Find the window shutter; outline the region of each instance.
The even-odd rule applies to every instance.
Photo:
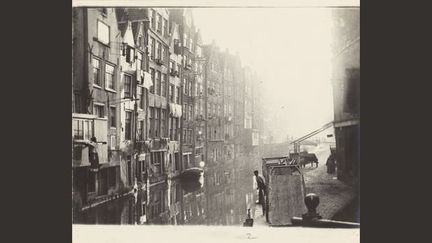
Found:
[[[122,56],[126,56],[126,47],[127,47],[123,42],[122,51]]]
[[[131,57],[131,53],[130,48],[128,45],[126,48],[126,62],[130,63]]]

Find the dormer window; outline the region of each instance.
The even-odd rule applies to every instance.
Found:
[[[130,46],[126,43],[123,43],[122,51],[122,55],[126,57],[126,62],[131,63],[133,63],[135,60],[135,48],[134,48]]]

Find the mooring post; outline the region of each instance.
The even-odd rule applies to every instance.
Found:
[[[253,225],[254,220],[251,217],[250,208],[248,208],[247,213],[247,218],[243,224],[243,226],[248,227],[252,227]]]
[[[319,196],[314,193],[311,193],[307,194],[304,200],[306,206],[308,210],[308,212],[302,215],[302,216],[304,223],[309,223],[307,222],[315,221],[323,218],[317,213],[316,209],[319,204]]]

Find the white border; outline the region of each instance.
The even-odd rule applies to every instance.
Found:
[[[127,7],[153,6],[170,7],[360,7],[360,0],[265,0],[217,0],[219,1],[211,0],[163,0],[165,1],[157,0],[72,0],[72,7],[95,6],[112,7],[116,6]]]

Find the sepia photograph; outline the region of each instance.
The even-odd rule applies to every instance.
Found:
[[[147,240],[179,242],[186,241],[222,242],[247,240],[264,241],[275,239],[298,242],[360,242],[360,1],[224,1],[220,2],[127,0],[121,1],[95,1],[73,0],[72,5],[72,168],[71,207],[73,242],[143,242]]]

